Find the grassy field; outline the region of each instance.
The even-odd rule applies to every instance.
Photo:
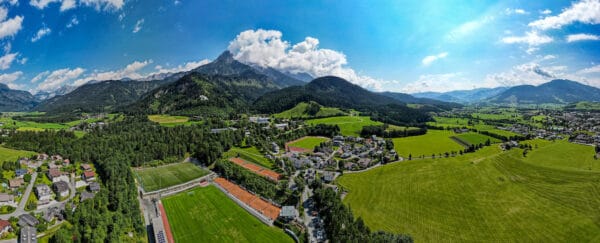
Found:
[[[322,143],[330,140],[330,139],[323,137],[304,137],[292,143],[288,144],[289,146],[302,148],[312,150],[317,146]]]
[[[139,169],[134,171],[141,180],[141,182],[145,191],[153,191],[179,184],[201,177],[209,173],[209,172],[191,163],[186,162],[182,163],[179,163],[163,166]]]
[[[333,117],[317,119],[308,120],[307,123],[310,124],[327,124],[331,125],[336,123],[340,128],[342,135],[347,136],[359,136],[363,126],[374,125],[382,125],[383,123],[376,121],[371,120],[369,117],[361,116],[343,116],[339,117]]]
[[[571,169],[589,171],[600,171],[600,160],[594,159],[594,147],[583,145],[570,143],[567,141],[561,141],[549,142],[542,140],[546,142],[538,142],[538,148],[536,149],[533,144],[534,149],[528,153],[524,161],[530,163],[537,165],[561,168],[564,169]]]
[[[7,161],[15,161],[20,158],[23,157],[30,157],[36,154],[35,152],[26,151],[22,150],[16,150],[7,148],[0,146],[0,163]]]
[[[468,132],[470,133],[458,134],[454,136],[465,142],[469,144],[485,144],[488,139],[489,139],[491,143],[497,143],[501,141],[498,139],[481,134],[472,132]]]
[[[212,185],[204,188],[197,188],[162,199],[171,227],[176,242],[293,242],[292,238],[286,235],[281,229],[267,226],[240,207],[218,189]]]
[[[241,148],[236,147],[232,147],[230,150],[223,154],[224,159],[225,158],[229,158],[236,157],[239,155],[239,157],[245,160],[262,166],[267,168],[271,168],[273,165],[273,161],[270,160],[264,157],[260,151],[255,147]]]
[[[417,242],[600,242],[600,173],[594,172],[569,171],[521,162],[521,151],[516,149],[501,154],[496,146],[482,148],[476,153],[440,160],[415,160],[387,165],[363,173],[343,175],[337,183],[350,191],[343,201],[350,205],[356,217],[362,217],[372,230],[384,230],[411,234]]]
[[[440,153],[463,150],[465,148],[449,138],[455,135],[453,131],[435,130],[428,130],[426,135],[415,136],[400,138],[393,138],[394,147],[398,154],[404,157],[408,157],[408,155],[412,153],[412,157],[417,157],[422,155],[429,156],[433,153],[437,155]]]
[[[151,121],[156,122],[163,126],[171,127],[179,125],[188,125],[200,123],[202,122],[198,121],[190,121],[189,117],[181,116],[159,115],[149,115],[148,118]]]
[[[301,102],[294,107],[290,109],[277,114],[272,115],[276,118],[289,118],[287,119],[296,118],[300,118],[323,117],[328,117],[338,115],[345,115],[347,114],[338,108],[329,107],[325,107],[321,106],[320,110],[313,116],[307,114],[306,110],[308,107],[308,103],[304,102]]]

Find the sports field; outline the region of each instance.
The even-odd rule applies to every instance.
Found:
[[[30,157],[36,154],[35,152],[26,151],[22,150],[16,150],[7,148],[0,146],[0,164],[6,161],[13,161],[13,162],[22,157]]]
[[[594,159],[594,147],[583,145],[570,143],[565,140],[561,141],[538,143],[538,148],[536,149],[533,144],[534,149],[527,154],[526,158],[522,159],[526,162],[538,165],[554,167],[565,169],[571,169],[587,171],[600,171],[600,159]]]
[[[217,188],[211,185],[203,188],[197,188],[162,199],[174,236],[176,242],[293,242],[292,238],[286,235],[282,229],[267,226],[240,207]]]
[[[362,217],[372,230],[382,230],[407,233],[413,236],[416,242],[600,242],[600,173],[596,172],[571,171],[539,166],[521,161],[521,150],[515,149],[501,154],[497,146],[490,146],[468,155],[440,160],[416,160],[390,164],[366,172],[355,174],[344,174],[337,182],[349,191],[344,200],[353,210],[355,217]]]
[[[436,157],[440,153],[455,151],[457,152],[465,148],[450,138],[450,137],[455,135],[453,131],[437,130],[428,130],[427,134],[423,135],[400,138],[394,138],[393,141],[396,152],[403,157],[408,157],[411,153],[413,158],[423,155],[428,157],[435,153]]]
[[[497,143],[501,141],[498,139],[481,134],[471,132],[468,133],[460,134],[455,135],[455,137],[469,144],[474,144],[472,145],[479,144],[485,144],[488,139],[490,140],[490,143]]]
[[[336,124],[340,127],[340,132],[345,136],[359,136],[363,126],[376,125],[382,125],[383,123],[376,121],[371,120],[370,117],[362,116],[342,116],[338,117],[333,117],[317,119],[307,120],[307,124],[325,124],[332,125]]]
[[[312,151],[314,148],[322,143],[330,140],[329,138],[321,137],[316,137],[310,136],[308,137],[304,137],[287,144],[287,146],[292,147],[296,147]]]
[[[238,147],[232,147],[230,150],[223,154],[224,159],[225,158],[229,158],[236,157],[239,155],[239,157],[249,162],[251,162],[262,166],[268,168],[272,168],[274,162],[264,157],[260,151],[255,147],[240,148]]]
[[[139,169],[134,169],[134,173],[136,173],[141,180],[142,185],[145,191],[149,192],[179,184],[207,175],[209,172],[201,168],[194,164],[187,162],[179,163],[162,166]]]

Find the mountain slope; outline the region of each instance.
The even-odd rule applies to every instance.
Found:
[[[487,100],[485,102],[507,104],[542,104],[546,103],[561,104],[572,103],[582,101],[600,101],[600,89],[573,81],[567,80],[554,80],[547,83],[542,84],[538,86],[526,85],[515,86]]]
[[[506,91],[509,87],[499,87],[495,88],[481,88],[470,90],[460,90],[445,92],[429,92],[417,93],[411,94],[415,97],[422,98],[426,98],[438,100],[448,102],[465,103],[469,103],[478,102],[485,99],[492,97]]]
[[[26,91],[16,90],[10,89],[7,85],[0,83],[0,112],[15,111],[25,111],[30,109],[39,103],[37,99],[33,95]]]
[[[258,112],[269,113],[278,113],[293,108],[299,103],[312,101],[324,106],[346,109],[355,109],[370,115],[379,120],[390,123],[418,123],[429,119],[428,115],[419,110],[407,107],[404,103],[389,97],[379,94],[371,92],[340,78],[332,76],[326,76],[314,80],[304,86],[295,86],[267,93],[254,102],[254,107]]]
[[[225,51],[213,62],[203,65],[191,71],[203,74],[213,75],[230,76],[251,77],[259,81],[267,83],[274,83],[280,88],[306,84],[303,81],[293,78],[278,71],[272,68],[254,67],[245,64],[235,60],[229,51]]]
[[[413,96],[409,94],[392,92],[383,92],[379,94],[392,98],[404,103],[426,105],[430,106],[432,110],[438,109],[439,110],[449,110],[453,108],[457,108],[463,106],[459,104],[452,102],[447,102],[434,99],[426,98],[418,98]]]
[[[111,111],[120,106],[130,104],[138,100],[143,94],[168,82],[163,80],[143,82],[139,81],[127,81],[113,80],[111,81],[106,81],[86,84],[65,95],[54,97],[44,101],[37,106],[35,110],[54,113],[71,112],[96,112]]]

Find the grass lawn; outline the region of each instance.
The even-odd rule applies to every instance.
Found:
[[[501,141],[498,139],[481,134],[472,132],[468,132],[470,133],[458,134],[454,136],[465,142],[469,144],[485,144],[488,139],[489,139],[491,143],[497,143]]]
[[[236,157],[239,155],[239,157],[245,160],[262,166],[267,168],[271,168],[273,165],[273,161],[270,160],[264,157],[260,151],[255,147],[241,148],[236,147],[232,147],[230,150],[223,154],[224,159],[225,158],[229,158]]]
[[[341,116],[339,117],[333,117],[317,119],[307,120],[306,122],[309,124],[327,124],[331,125],[336,124],[339,126],[342,135],[347,136],[359,136],[363,126],[374,125],[382,125],[383,123],[376,121],[371,120],[370,117],[362,116]]]
[[[493,146],[484,148],[472,154],[440,160],[433,159],[408,161],[387,165],[361,173],[344,175],[338,179],[338,184],[349,190],[344,202],[350,205],[356,218],[360,216],[371,229],[407,233],[414,237],[415,242],[600,242],[600,236],[600,182],[600,173],[596,172],[568,171],[560,169],[539,166],[521,161],[521,152],[518,148],[501,154],[498,147]]]
[[[201,177],[209,173],[209,172],[189,162],[182,162],[184,163],[179,163],[156,167],[146,168],[134,171],[141,180],[142,185],[145,191],[153,191],[179,184]]]
[[[299,118],[322,117],[326,117],[338,115],[345,115],[347,114],[338,108],[328,107],[324,107],[322,106],[316,114],[312,116],[306,113],[309,104],[305,102],[301,102],[294,107],[290,109],[277,114],[272,115],[276,118],[289,118],[287,119],[295,118]]]
[[[190,122],[189,117],[181,116],[160,115],[159,115],[150,115],[149,114],[148,119],[154,122],[156,122],[163,126],[171,127],[179,125],[190,125],[198,122],[191,121]]]
[[[437,130],[431,130],[427,130],[427,134],[423,135],[400,138],[393,138],[394,147],[398,154],[404,157],[408,157],[411,153],[413,158],[421,156],[421,155],[430,156],[434,153],[437,155],[440,153],[463,150],[465,148],[449,138],[455,135],[453,131]]]
[[[288,144],[288,146],[297,147],[311,150],[312,151],[315,147],[322,143],[330,140],[329,138],[321,137],[304,137],[300,139],[299,139],[292,143]]]
[[[7,161],[15,161],[20,158],[23,157],[30,157],[36,154],[35,152],[26,151],[22,150],[16,150],[7,148],[0,146],[0,163]]]
[[[571,169],[589,171],[600,171],[600,160],[594,159],[594,148],[595,147],[571,143],[564,141],[547,142],[542,144],[538,144],[537,150],[533,144],[533,150],[528,153],[524,161],[530,163],[537,165],[567,169]]]
[[[212,185],[204,188],[197,188],[187,191],[162,199],[173,234],[176,242],[293,242],[292,238],[286,235],[282,229],[267,226],[240,207],[218,189]]]

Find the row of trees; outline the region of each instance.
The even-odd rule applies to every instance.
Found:
[[[393,242],[404,243],[413,242],[412,236],[404,234],[395,234],[381,231],[373,232],[370,229],[364,222],[361,217],[355,219],[350,208],[343,204],[337,193],[330,188],[325,188],[318,184],[312,186],[317,188],[314,191],[315,204],[318,209],[320,214],[324,221],[324,225],[328,238],[333,242]]]

